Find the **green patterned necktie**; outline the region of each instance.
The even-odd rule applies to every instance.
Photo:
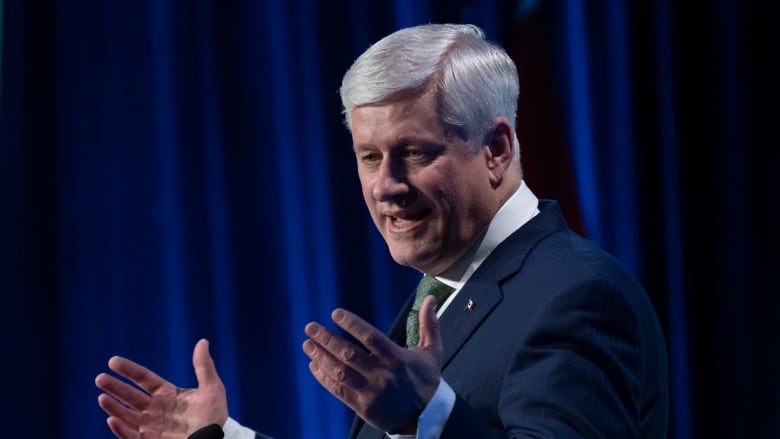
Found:
[[[408,315],[406,326],[406,343],[407,347],[416,347],[419,342],[419,310],[422,303],[427,295],[434,295],[436,298],[436,304],[437,308],[441,305],[454,290],[454,289],[444,284],[437,280],[432,276],[425,275],[421,280],[417,287],[414,301],[411,310]]]

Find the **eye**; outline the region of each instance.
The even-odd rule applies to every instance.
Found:
[[[409,148],[402,151],[402,156],[403,158],[418,162],[428,160],[429,154],[425,151],[419,149]]]
[[[381,160],[381,155],[377,152],[368,152],[360,155],[360,160],[363,164],[368,165],[374,165],[378,164]]]

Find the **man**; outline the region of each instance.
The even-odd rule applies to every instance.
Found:
[[[666,437],[668,404],[666,358],[663,337],[652,306],[639,284],[617,261],[568,230],[556,202],[538,200],[523,181],[514,122],[518,92],[516,67],[503,50],[485,40],[480,29],[467,25],[424,25],[396,32],[376,43],[357,59],[343,79],[341,94],[346,122],[351,132],[365,203],[394,260],[425,273],[417,297],[410,298],[387,336],[347,310],[336,309],[331,319],[358,341],[355,345],[313,322],[306,326],[303,350],[311,359],[312,376],[357,414],[350,437],[491,438],[522,437]],[[122,438],[147,437],[183,437],[212,422],[224,427],[228,438],[254,437],[254,433],[228,418],[224,390],[204,340],[196,345],[192,359],[200,387],[183,392],[145,368],[123,358],[111,358],[109,367],[144,389],[148,394],[101,373],[95,381],[105,392],[98,398],[113,432]]]

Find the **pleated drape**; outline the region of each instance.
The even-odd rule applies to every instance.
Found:
[[[207,337],[228,392],[230,415],[278,438],[345,438],[351,414],[312,379],[300,346],[306,321],[328,322],[331,309],[345,306],[386,330],[421,275],[394,263],[365,211],[338,97],[341,75],[369,44],[400,27],[426,22],[463,21],[478,24],[516,59],[522,80],[518,127],[528,183],[542,197],[559,198],[571,225],[618,257],[642,280],[666,331],[672,383],[672,437],[770,437],[777,434],[780,352],[778,341],[778,215],[776,190],[777,149],[767,144],[769,117],[761,109],[770,103],[768,8],[731,0],[704,3],[699,8],[666,0],[642,3],[619,1],[474,1],[150,0],[135,2],[8,0],[2,3],[2,71],[0,93],[0,286],[4,308],[3,412],[7,437],[110,438],[92,381],[112,354],[132,357],[182,386],[194,386],[190,351],[199,338]]]

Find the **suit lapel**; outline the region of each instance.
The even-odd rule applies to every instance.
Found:
[[[353,439],[380,439],[386,437],[385,433],[378,430],[367,424],[359,417],[355,415],[353,422],[348,438]]]
[[[526,257],[533,247],[543,238],[566,227],[565,221],[556,202],[545,201],[540,203],[540,213],[511,235],[495,249],[466,283],[440,318],[440,324],[444,349],[443,367],[444,369],[480,324],[501,301],[503,297],[501,286],[502,281],[520,270]]]
[[[495,279],[485,278],[470,280],[452,301],[440,318],[440,325],[444,350],[442,369],[445,368],[463,344],[495,306],[501,302],[502,294]]]

